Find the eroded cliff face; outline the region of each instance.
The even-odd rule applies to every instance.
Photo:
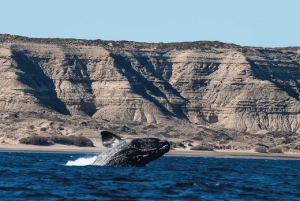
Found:
[[[20,111],[27,112],[48,110],[65,115],[76,115],[89,116],[96,120],[103,120],[121,122],[142,122],[154,124],[183,121],[195,124],[208,125],[216,129],[224,128],[253,133],[257,133],[269,131],[290,131],[300,133],[300,104],[299,100],[300,80],[300,48],[265,48],[243,47],[215,42],[187,43],[161,44],[153,44],[129,42],[108,42],[102,41],[97,44],[74,43],[55,41],[55,39],[37,40],[23,38],[16,40],[9,40],[7,36],[2,36],[0,48],[0,80],[1,86],[0,111]]]

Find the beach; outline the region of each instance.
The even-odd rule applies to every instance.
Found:
[[[239,158],[270,158],[287,159],[291,159],[300,160],[300,153],[287,152],[285,153],[258,153],[251,150],[226,150],[204,151],[192,150],[180,148],[171,150],[164,156],[174,156],[197,157],[206,157]],[[102,145],[98,144],[94,147],[80,147],[69,145],[62,145],[40,146],[33,145],[13,144],[2,144],[0,147],[0,152],[38,152],[61,153],[100,153],[106,150]]]

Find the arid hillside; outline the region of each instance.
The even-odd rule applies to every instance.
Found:
[[[279,48],[244,47],[232,44],[204,41],[176,43],[141,43],[126,41],[113,41],[66,39],[39,39],[8,35],[0,35],[0,80],[1,84],[0,111],[2,115],[2,129],[7,129],[5,122],[15,118],[22,119],[29,126],[28,120],[35,117],[36,121],[41,121],[41,117],[50,118],[53,125],[58,118],[85,126],[87,122],[91,122],[89,129],[108,129],[114,126],[124,130],[123,125],[129,125],[139,133],[145,132],[147,126],[159,129],[154,131],[176,138],[177,134],[195,136],[206,129],[216,132],[223,132],[227,134],[242,133],[252,135],[260,135],[275,132],[300,134],[300,47]],[[23,131],[23,135],[29,135],[33,130],[28,128]]]

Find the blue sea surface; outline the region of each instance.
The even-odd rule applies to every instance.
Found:
[[[84,166],[66,165],[68,162],[80,159],[90,160],[96,154],[27,153],[19,152],[0,152],[0,200],[300,200],[300,160],[256,159],[221,158],[189,157],[182,157],[164,156],[142,168],[122,167],[104,167],[88,165]]]

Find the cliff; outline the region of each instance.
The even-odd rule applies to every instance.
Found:
[[[225,129],[242,132],[254,133],[266,133],[272,131],[284,131],[300,133],[300,48],[295,47],[279,48],[244,47],[232,44],[206,41],[175,43],[140,43],[128,41],[111,41],[67,39],[39,39],[8,35],[0,35],[0,82],[1,86],[0,109],[2,115],[13,112],[31,113],[40,113],[44,111],[66,117],[73,116],[92,119],[99,122],[117,122],[121,124],[136,122],[155,125],[172,124],[176,127],[177,122],[184,122],[183,125],[202,125],[216,130]]]

